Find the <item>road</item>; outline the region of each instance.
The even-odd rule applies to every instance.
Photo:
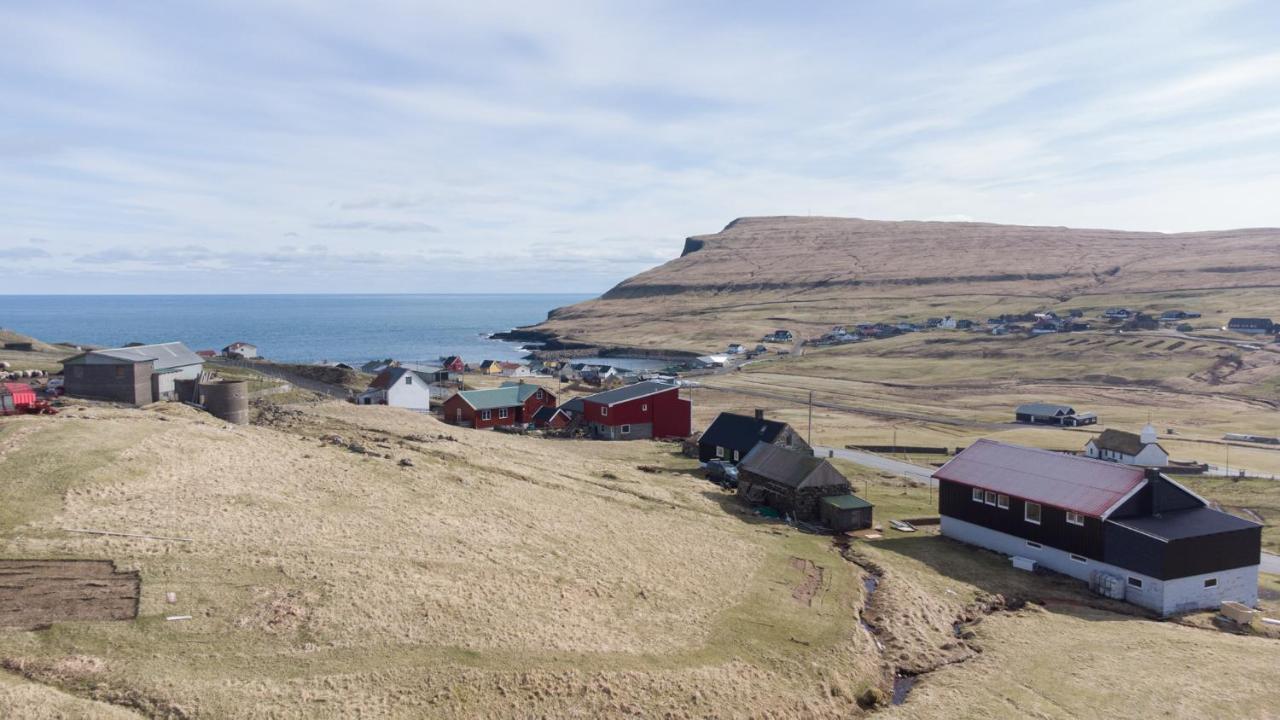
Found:
[[[1265,551],[1262,553],[1261,566],[1261,571],[1266,573],[1280,575],[1280,555],[1273,554]]]
[[[938,482],[931,477],[935,468],[919,466],[872,453],[845,449],[818,446],[813,449],[816,457],[827,457],[829,453],[838,458],[861,465],[900,476],[936,487]]]
[[[347,400],[351,392],[345,388],[305,377],[269,363],[229,359],[218,359],[218,363],[246,368],[268,376],[287,381],[296,387],[323,394],[336,399]]]

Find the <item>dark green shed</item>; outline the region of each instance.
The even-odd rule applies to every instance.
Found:
[[[871,527],[873,520],[873,505],[867,501],[852,494],[822,497],[819,504],[820,514],[823,524],[838,532],[862,529]]]

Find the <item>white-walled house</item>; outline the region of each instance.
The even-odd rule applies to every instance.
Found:
[[[1104,431],[1101,435],[1088,441],[1085,446],[1085,454],[1091,458],[1111,461],[1125,464],[1149,467],[1166,467],[1169,463],[1169,454],[1159,445],[1157,430],[1149,424],[1143,428],[1141,435],[1110,429]]]
[[[257,346],[250,343],[242,342],[235,342],[222,349],[222,353],[225,357],[232,358],[253,359],[259,357],[259,352]]]
[[[363,405],[386,405],[425,413],[430,411],[432,397],[431,378],[419,372],[399,367],[385,369],[371,382],[369,388],[357,396],[356,403]]]

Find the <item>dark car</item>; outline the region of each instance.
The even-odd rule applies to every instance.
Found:
[[[706,462],[704,466],[706,473],[706,477],[713,482],[724,487],[736,487],[738,483],[738,471],[737,467],[730,463],[723,460],[713,459]]]

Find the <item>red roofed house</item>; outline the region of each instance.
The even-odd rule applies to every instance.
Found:
[[[691,401],[679,397],[679,387],[656,381],[644,381],[582,398],[584,422],[589,436],[599,439],[624,440],[658,438],[682,438],[691,435]]]
[[[933,473],[938,483],[942,535],[1028,561],[1085,581],[1098,593],[1139,605],[1165,615],[1217,607],[1226,600],[1256,605],[1262,526],[1208,507],[1207,501],[1155,470],[980,439]]]
[[[462,373],[466,371],[466,367],[464,361],[458,356],[449,356],[442,359],[441,366],[446,370],[456,373]]]

